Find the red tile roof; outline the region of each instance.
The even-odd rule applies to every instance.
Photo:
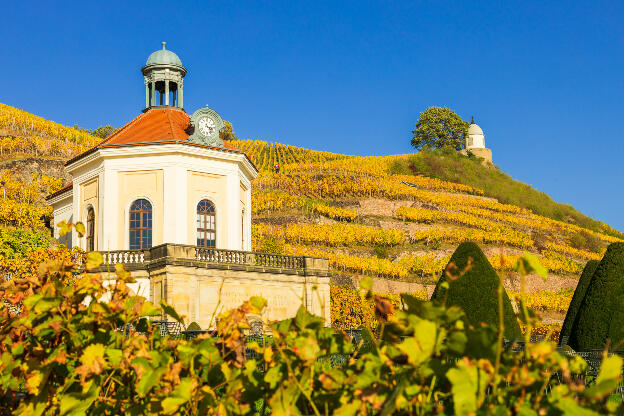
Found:
[[[100,148],[154,144],[173,143],[187,142],[189,135],[188,131],[190,127],[190,116],[182,109],[174,107],[156,107],[149,109],[116,131],[96,146],[69,160],[64,164],[67,165],[76,161]],[[216,149],[229,151],[237,153],[242,153],[225,141],[225,148],[216,148]],[[198,145],[202,147],[210,147],[208,146]]]
[[[62,194],[69,190],[71,190],[73,187],[73,182],[69,182],[69,183],[65,185],[58,190],[52,193],[45,197],[46,200],[52,199],[52,198]]]

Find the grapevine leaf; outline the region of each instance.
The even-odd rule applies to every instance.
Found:
[[[360,279],[360,287],[365,290],[371,290],[372,288],[372,280],[370,277],[366,276]]]
[[[254,313],[260,313],[264,309],[267,304],[267,302],[264,298],[256,296],[252,296],[249,301],[250,305],[254,307],[255,311],[252,312]]]
[[[185,378],[180,381],[180,383],[173,391],[170,396],[164,399],[162,403],[163,411],[167,414],[171,414],[175,412],[179,407],[190,400],[193,387],[193,380],[190,378]]]
[[[529,253],[525,252],[523,256],[519,258],[514,266],[514,270],[519,273],[524,274],[536,273],[537,274],[544,279],[545,279],[548,273],[548,270],[540,264],[539,260],[533,255]]]
[[[160,303],[161,307],[164,312],[175,320],[180,323],[183,323],[183,320],[179,315],[175,309],[164,300],[161,300]]]
[[[83,387],[83,392],[63,394],[60,398],[60,415],[82,415],[86,414],[88,409],[99,394],[100,389],[97,381],[91,380]]]
[[[87,253],[87,255],[85,265],[86,270],[93,270],[99,267],[103,262],[103,257],[101,253],[94,251]]]
[[[84,236],[85,232],[85,227],[83,223],[79,222],[77,222],[74,226],[75,229],[78,234],[78,237],[81,238]]]

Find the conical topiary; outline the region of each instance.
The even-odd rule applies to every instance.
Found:
[[[475,243],[465,242],[459,245],[449,261],[449,265],[453,264],[457,267],[451,274],[456,275],[465,270],[469,259],[472,259],[471,267],[460,277],[450,282],[448,290],[442,289],[441,284],[447,281],[445,271],[440,277],[431,299],[441,302],[445,299],[448,306],[456,305],[463,309],[470,324],[478,327],[482,322],[497,328],[499,323],[497,289],[499,285],[499,277],[481,250]],[[522,335],[508,295],[503,291],[504,335],[506,339],[520,339]]]
[[[624,322],[622,318],[624,303],[624,243],[612,243],[608,247],[591,280],[572,326],[569,344],[572,348],[578,351],[584,351],[604,348],[609,339],[612,348],[624,338]]]
[[[588,287],[589,287],[591,280],[600,262],[596,260],[589,260],[586,264],[580,277],[571,301],[565,318],[562,327],[560,334],[560,344],[563,344],[563,339],[569,339],[575,319]]]

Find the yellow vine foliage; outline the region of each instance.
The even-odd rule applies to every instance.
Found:
[[[409,271],[402,263],[394,263],[387,259],[382,259],[375,257],[370,257],[356,256],[328,251],[311,247],[301,246],[286,245],[285,252],[290,255],[319,257],[328,258],[330,269],[340,271],[349,271],[354,273],[378,276],[394,278],[403,278],[408,276]]]
[[[540,263],[552,273],[580,275],[582,272],[584,264],[575,261],[555,252],[547,251],[543,251],[542,256],[538,256]],[[495,255],[488,259],[495,269],[505,271],[512,271],[513,267],[521,256],[517,255]]]
[[[16,155],[55,156],[68,157],[82,152],[95,145],[102,140],[81,130],[65,126],[7,105],[0,103],[0,127],[9,134],[0,138],[0,156]]]
[[[269,172],[273,170],[275,165],[279,164],[281,170],[284,165],[292,163],[309,163],[317,161],[323,161],[349,157],[349,156],[327,152],[310,150],[293,146],[259,140],[231,140],[230,142],[235,148],[244,152],[261,172]]]
[[[564,290],[562,291],[543,291],[534,293],[526,294],[526,306],[535,310],[548,310],[561,312],[565,312],[568,310],[573,294],[573,290]],[[509,294],[510,298],[515,298],[518,302],[521,298],[521,293],[517,292],[510,292]]]
[[[600,261],[604,254],[604,249],[602,253],[597,253],[584,250],[577,249],[564,245],[550,242],[546,244],[546,248],[550,251],[586,260],[596,260]]]
[[[285,239],[287,241],[297,243],[310,243],[319,245],[340,246],[375,245],[393,246],[405,243],[406,239],[405,233],[401,230],[392,229],[386,230],[365,226],[341,223],[329,224],[308,224],[294,223],[285,227],[260,224],[252,226],[252,237],[256,239],[271,236]]]
[[[35,229],[42,229],[46,227],[42,219],[44,217],[48,217],[52,214],[51,207],[35,204],[24,203],[8,199],[0,199],[0,225],[7,226]]]
[[[352,209],[331,206],[324,204],[316,203],[312,206],[314,211],[319,214],[335,220],[344,221],[348,221],[350,222],[355,220],[357,216],[357,212]]]
[[[352,329],[367,328],[376,329],[379,324],[377,319],[375,319],[374,306],[372,299],[367,299],[364,292],[343,286],[331,286],[330,291],[331,297],[330,312],[333,326],[338,329],[347,330]],[[391,301],[396,310],[401,307],[401,301],[399,295],[389,294],[382,294],[381,296]],[[427,293],[425,289],[424,289],[410,295],[422,300],[427,300]]]
[[[529,236],[513,230],[486,231],[477,229],[465,228],[436,228],[438,227],[425,230],[417,230],[412,233],[411,238],[414,242],[423,242],[429,246],[436,246],[442,241],[457,244],[468,241],[487,243],[503,244],[523,248],[528,248],[533,247],[533,242]]]

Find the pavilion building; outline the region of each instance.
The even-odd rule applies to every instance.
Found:
[[[252,295],[264,296],[269,302],[267,319],[278,319],[293,316],[300,303],[291,295],[296,293],[308,308],[329,319],[329,286],[326,259],[269,255],[251,252],[251,182],[259,173],[247,156],[219,138],[219,131],[225,125],[219,114],[208,107],[200,108],[190,116],[183,110],[183,83],[187,70],[177,55],[166,48],[164,41],[162,49],[151,54],[142,70],[145,86],[145,109],[134,119],[92,148],[66,162],[65,167],[73,181],[46,198],[53,208],[54,236],[69,247],[77,246],[86,251],[99,251],[105,254],[106,266],[122,262],[135,274],[137,292],[156,302],[164,298],[186,315],[188,321],[195,321],[204,327],[217,306],[235,307]],[[62,221],[75,223],[82,222],[86,227],[86,236],[80,240],[74,230],[61,238],[58,225]],[[313,284],[321,297],[307,292]],[[216,299],[218,292],[227,299]]]

